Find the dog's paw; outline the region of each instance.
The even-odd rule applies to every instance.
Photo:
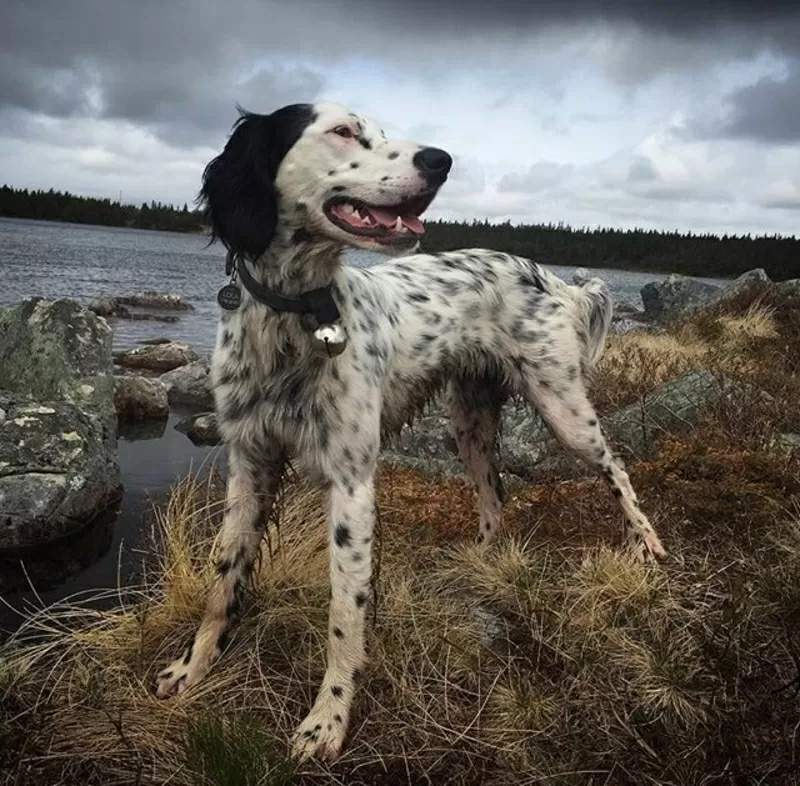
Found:
[[[174,661],[165,669],[158,674],[156,680],[156,694],[157,698],[163,699],[180,694],[190,687],[198,683],[208,670],[208,665],[204,665],[198,657],[191,657],[187,660],[186,655]]]
[[[662,545],[658,536],[654,531],[645,533],[631,532],[628,538],[628,548],[634,557],[642,564],[654,564],[660,559],[666,557],[667,553]]]
[[[347,719],[340,705],[338,709],[331,702],[322,702],[318,701],[316,705],[297,729],[292,739],[292,756],[300,762],[312,758],[318,758],[328,762],[333,762],[338,758],[342,750],[347,730]]]

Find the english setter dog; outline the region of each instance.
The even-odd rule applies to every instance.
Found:
[[[211,373],[219,425],[230,456],[227,497],[214,582],[202,621],[188,649],[158,676],[157,695],[164,698],[196,685],[223,651],[258,554],[264,531],[288,459],[297,459],[329,491],[330,593],[327,668],[313,708],[297,729],[292,746],[297,757],[337,758],[344,743],[356,682],[365,663],[365,614],[371,587],[371,553],[376,513],[374,480],[382,436],[395,432],[445,385],[454,436],[479,500],[479,544],[489,544],[501,528],[503,491],[493,450],[501,406],[510,395],[518,395],[537,409],[562,444],[602,475],[621,506],[631,547],[642,561],[665,554],[657,534],[641,510],[625,469],[608,448],[585,390],[585,377],[601,356],[613,309],[609,291],[599,278],[570,286],[532,261],[484,249],[411,255],[424,231],[420,217],[446,181],[453,159],[443,150],[388,138],[376,125],[336,104],[290,105],[269,115],[242,113],[222,153],[205,168],[201,194],[213,232],[228,250],[234,280],[220,292],[222,309]],[[343,263],[343,251],[350,246],[398,257],[364,270]]]

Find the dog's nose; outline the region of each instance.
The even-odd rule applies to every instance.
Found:
[[[443,150],[432,147],[427,147],[418,151],[412,159],[415,166],[425,177],[431,184],[444,182],[451,168],[453,162],[451,156]]]

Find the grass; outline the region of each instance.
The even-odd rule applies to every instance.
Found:
[[[643,568],[620,551],[621,525],[614,501],[598,481],[572,481],[516,487],[507,504],[506,538],[484,555],[469,544],[477,523],[472,490],[458,478],[432,479],[398,468],[382,470],[379,480],[381,526],[376,603],[369,628],[370,662],[357,698],[347,749],[338,764],[293,766],[286,758],[290,733],[310,706],[322,674],[328,585],[324,508],[318,492],[297,479],[288,490],[280,529],[264,552],[242,623],[224,657],[201,686],[167,703],[152,698],[153,677],[193,633],[212,574],[209,557],[222,509],[223,485],[216,475],[185,477],[156,515],[142,585],[127,591],[110,611],[61,604],[30,616],[19,639],[0,650],[0,780],[12,784],[246,784],[399,784],[751,786],[800,782],[800,457],[769,448],[778,432],[798,427],[797,372],[800,359],[800,315],[791,305],[762,295],[671,326],[665,335],[632,334],[613,338],[594,384],[595,398],[613,382],[618,401],[645,394],[676,373],[700,366],[755,384],[770,396],[722,402],[692,433],[666,440],[652,460],[627,467],[672,556],[660,568]],[[603,408],[615,405],[607,392]]]

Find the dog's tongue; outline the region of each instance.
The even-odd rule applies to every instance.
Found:
[[[366,208],[375,221],[382,226],[391,229],[395,228],[398,214],[407,229],[415,234],[419,235],[424,234],[424,226],[421,220],[414,213],[403,214],[377,207],[369,206]]]

